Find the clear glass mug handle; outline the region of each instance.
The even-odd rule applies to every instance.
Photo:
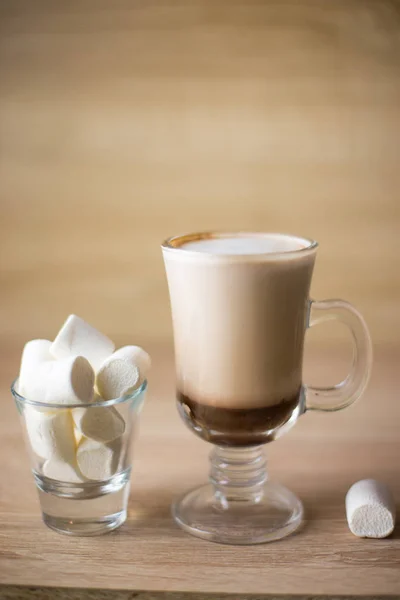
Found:
[[[332,300],[316,301],[310,300],[308,327],[332,320],[336,320],[345,324],[350,331],[353,342],[353,359],[350,371],[346,378],[338,384],[328,387],[305,386],[306,400],[306,410],[335,411],[348,407],[358,399],[364,391],[369,379],[372,363],[372,344],[369,332],[365,321],[359,312],[350,304],[342,300]]]

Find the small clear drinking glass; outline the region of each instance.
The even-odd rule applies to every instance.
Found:
[[[146,381],[135,391],[120,398],[107,401],[95,401],[89,404],[60,405],[35,402],[18,394],[18,378],[10,387],[21,419],[26,444],[31,458],[32,470],[38,493],[44,523],[53,530],[69,535],[88,536],[98,535],[114,530],[126,521],[130,486],[133,442],[137,433],[139,416],[144,402],[147,385]],[[76,425],[76,414],[86,417],[86,423],[94,423],[94,439],[81,435]],[[110,419],[116,419],[120,425],[120,435],[109,441],[103,433]],[[85,444],[84,467],[82,471],[78,464],[78,448]],[[74,439],[71,444],[71,430]]]

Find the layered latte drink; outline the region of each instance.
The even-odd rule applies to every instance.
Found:
[[[163,246],[171,303],[174,331],[178,404],[186,422],[203,438],[218,444],[234,446],[259,444],[272,439],[271,434],[289,420],[301,401],[303,346],[309,301],[309,290],[316,252],[307,239],[271,234],[197,234],[169,239]]]

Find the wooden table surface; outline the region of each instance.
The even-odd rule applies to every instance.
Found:
[[[306,414],[286,437],[268,447],[271,475],[300,495],[305,505],[306,521],[300,533],[276,543],[250,547],[225,546],[206,542],[187,535],[174,524],[170,516],[170,502],[179,493],[204,481],[207,471],[207,455],[210,447],[184,428],[178,417],[173,399],[173,369],[170,348],[153,348],[154,368],[135,458],[128,521],[120,530],[98,538],[71,538],[54,533],[43,525],[15,408],[7,387],[17,369],[19,345],[2,349],[0,367],[2,417],[0,423],[0,584],[78,588],[205,593],[310,595],[400,595],[400,528],[387,540],[368,540],[355,538],[347,528],[344,509],[344,496],[350,485],[360,478],[377,477],[390,485],[398,502],[400,498],[399,458],[400,453],[398,385],[399,377],[400,349],[377,349],[371,383],[363,399],[351,409],[335,414]],[[331,379],[343,370],[345,357],[338,353],[327,354],[321,351],[308,358],[307,374],[310,370],[319,381],[323,374]]]

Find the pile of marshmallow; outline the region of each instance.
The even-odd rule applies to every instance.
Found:
[[[26,404],[24,414],[29,441],[34,452],[41,459],[43,475],[63,482],[80,483],[87,481],[104,481],[116,473],[123,462],[123,437],[126,427],[125,420],[115,406],[89,406],[94,403],[119,398],[133,392],[142,385],[150,368],[150,356],[138,346],[127,346],[115,351],[114,342],[76,315],[70,315],[53,342],[46,340],[32,340],[25,345],[22,356],[17,393],[31,401],[58,405],[57,409]],[[70,408],[75,404],[85,404],[89,407]],[[58,407],[65,404],[65,409]]]

